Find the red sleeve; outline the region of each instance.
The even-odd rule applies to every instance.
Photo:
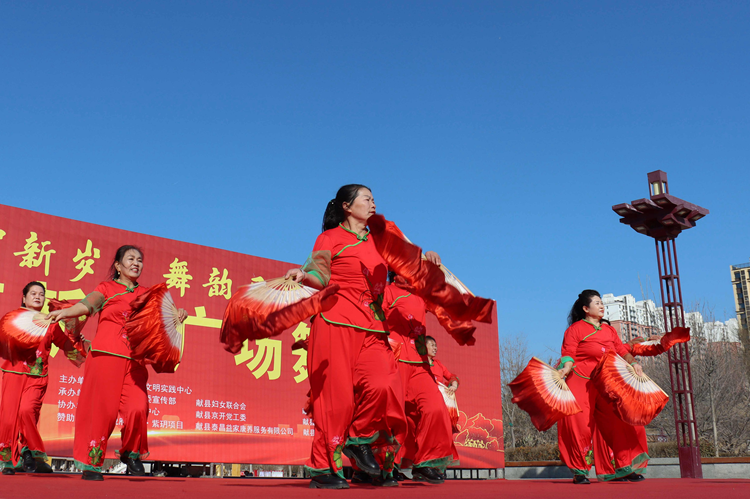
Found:
[[[580,340],[580,335],[579,328],[575,326],[578,324],[576,322],[565,331],[561,351],[561,367],[569,360],[575,363],[575,358]]]
[[[615,329],[608,325],[607,326],[611,333],[613,337],[614,347],[615,345],[615,350],[619,355],[623,357],[630,353],[630,348],[623,343],[619,335]]]
[[[104,282],[99,283],[94,290],[95,292],[99,292],[100,293],[106,297],[107,295],[108,282],[106,281],[102,281]]]
[[[68,340],[68,336],[63,331],[59,323],[56,323],[54,329],[47,334],[52,334],[52,341],[58,348],[62,349]]]
[[[438,369],[442,375],[443,379],[447,380],[448,385],[455,381],[459,383],[458,377],[451,373],[439,360],[435,359],[434,362],[438,367]]]
[[[322,251],[333,251],[333,243],[330,237],[325,231],[318,236],[314,245],[313,252]]]

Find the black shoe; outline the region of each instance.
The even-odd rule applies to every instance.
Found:
[[[371,475],[361,471],[356,471],[353,476],[351,480],[351,484],[372,484],[373,480]]]
[[[575,475],[573,481],[574,484],[590,484],[590,481],[587,476],[583,475]]]
[[[82,479],[84,480],[91,481],[103,481],[103,478],[102,473],[94,471],[86,470],[84,470],[82,475]]]
[[[393,474],[395,479],[400,482],[403,481],[409,480],[409,478],[399,470],[394,470]]]
[[[630,482],[640,482],[645,480],[646,478],[641,474],[632,473],[632,474],[626,476],[625,479]]]
[[[429,467],[416,467],[412,469],[412,481],[425,481],[434,484],[440,484],[444,483],[444,479],[442,475],[436,469]]]
[[[377,476],[373,477],[372,482],[373,486],[386,487],[399,487],[398,481],[394,478],[390,476],[383,478],[381,474],[381,476]]]
[[[3,468],[2,473],[4,475],[15,475],[15,470],[11,468]]]
[[[359,469],[371,475],[379,475],[381,471],[380,467],[375,458],[372,452],[370,445],[366,444],[361,445],[349,445],[344,448],[344,454],[350,459],[354,461]]]
[[[129,474],[136,476],[145,476],[145,470],[142,462],[139,457],[135,459],[128,457],[121,457],[121,461],[127,465],[127,470]]]
[[[44,461],[40,459],[36,461],[36,473],[53,473],[53,469]]]
[[[327,474],[323,475],[319,475],[312,478],[310,483],[309,488],[332,489],[348,489],[349,485],[346,480],[335,474]]]
[[[25,450],[22,455],[23,463],[22,465],[24,472],[32,473],[36,471],[37,464],[30,450]]]

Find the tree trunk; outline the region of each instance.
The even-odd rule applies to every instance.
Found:
[[[712,383],[709,378],[708,386],[709,398],[711,413],[713,432],[715,452],[715,457],[719,458],[719,450],[718,435],[716,419],[715,403]]]

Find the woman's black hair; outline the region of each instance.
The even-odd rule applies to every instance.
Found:
[[[595,296],[601,298],[600,292],[589,289],[583,291],[579,294],[578,298],[572,307],[568,316],[568,324],[569,326],[576,322],[577,322],[586,318],[586,314],[582,307],[588,307]],[[602,322],[610,323],[603,319]]]
[[[27,294],[28,294],[32,287],[37,286],[41,287],[44,291],[46,295],[46,289],[44,285],[40,282],[36,281],[32,281],[27,284],[23,289],[22,300],[22,302],[21,307],[25,306],[24,300]]]
[[[427,335],[429,336],[425,336],[425,343],[426,345],[427,341],[433,341],[437,346],[437,343],[434,337]]]
[[[141,248],[133,245],[122,245],[117,251],[110,267],[109,274],[110,279],[115,280],[119,278],[120,274],[116,269],[115,263],[121,262],[127,252],[131,250],[134,250],[139,252],[143,259],[144,254]]]
[[[367,186],[359,184],[349,184],[341,187],[338,191],[335,198],[330,201],[326,207],[324,214],[322,226],[322,232],[336,227],[346,219],[346,214],[343,208],[343,203],[352,204],[358,196],[359,190],[363,188],[370,190]]]

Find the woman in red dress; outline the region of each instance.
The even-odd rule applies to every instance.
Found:
[[[53,344],[66,351],[72,351],[72,344],[58,324],[53,324],[48,330],[37,350],[35,362],[20,361],[14,364],[6,360],[0,368],[3,373],[2,388],[2,402],[0,402],[0,458],[2,462],[4,475],[13,475],[20,467],[26,472],[51,473],[52,469],[46,462],[47,457],[44,445],[37,426],[48,382],[48,367],[50,351]],[[23,289],[22,308],[39,312],[44,307],[46,290],[42,283],[34,281],[27,284]]]
[[[454,463],[458,456],[453,445],[451,424],[447,408],[429,366],[428,351],[426,344],[426,312],[424,300],[413,294],[405,291],[393,284],[389,284],[386,289],[386,299],[390,335],[389,340],[396,354],[405,400],[405,410],[409,425],[409,433],[397,460],[402,470],[409,462],[413,463],[412,476],[415,481],[425,481],[435,484],[444,483],[443,474],[447,466]],[[427,259],[439,265],[439,257],[434,252],[427,252]]]
[[[430,369],[436,382],[445,384],[447,390],[450,394],[454,394],[459,385],[459,378],[448,370],[439,360],[435,358],[437,353],[437,344],[435,339],[431,336],[427,336],[425,342],[429,361]]]
[[[387,275],[386,265],[368,234],[367,219],[376,212],[372,192],[365,186],[353,184],[340,188],[335,199],[329,203],[324,214],[323,231],[317,239],[310,257],[303,268],[290,270],[286,276],[319,290],[331,283],[338,284],[337,301],[331,309],[314,317],[309,344],[308,365],[315,432],[308,469],[312,476],[310,488],[349,488],[342,471],[344,454],[360,469],[375,477],[375,484],[387,486],[399,485],[392,477],[395,456],[406,435],[406,429],[401,382],[392,350],[389,346],[383,304]]]
[[[597,479],[604,481],[615,480],[640,481],[645,479],[641,473],[647,466],[649,458],[645,430],[642,426],[632,426],[619,419],[608,402],[602,398],[591,380],[591,373],[606,351],[614,350],[633,366],[638,375],[644,374],[641,367],[623,344],[615,329],[603,320],[605,310],[599,292],[592,290],[585,290],[580,294],[569,315],[569,327],[565,332],[560,363],[560,370],[583,412],[561,419],[558,424],[558,440],[562,461],[573,471],[575,484],[589,484],[588,474],[592,464],[597,468]],[[606,447],[612,448],[614,463],[614,473],[600,473],[600,468],[611,471],[612,467],[605,462],[612,458]]]
[[[122,445],[118,453],[132,475],[145,475],[141,458],[148,456],[147,431],[148,399],[147,394],[148,371],[145,366],[132,359],[130,347],[124,326],[130,314],[132,302],[149,289],[137,283],[143,268],[143,253],[138,247],[127,245],[118,249],[111,267],[111,279],[101,283],[83,300],[70,308],[50,313],[50,317],[57,321],[67,318],[99,313],[97,330],[86,365],[75,421],[74,456],[76,466],[83,471],[83,480],[102,480],[102,464],[106,453],[108,441],[116,425],[118,414],[124,419],[121,433]],[[184,321],[188,313],[180,308],[180,321]]]

